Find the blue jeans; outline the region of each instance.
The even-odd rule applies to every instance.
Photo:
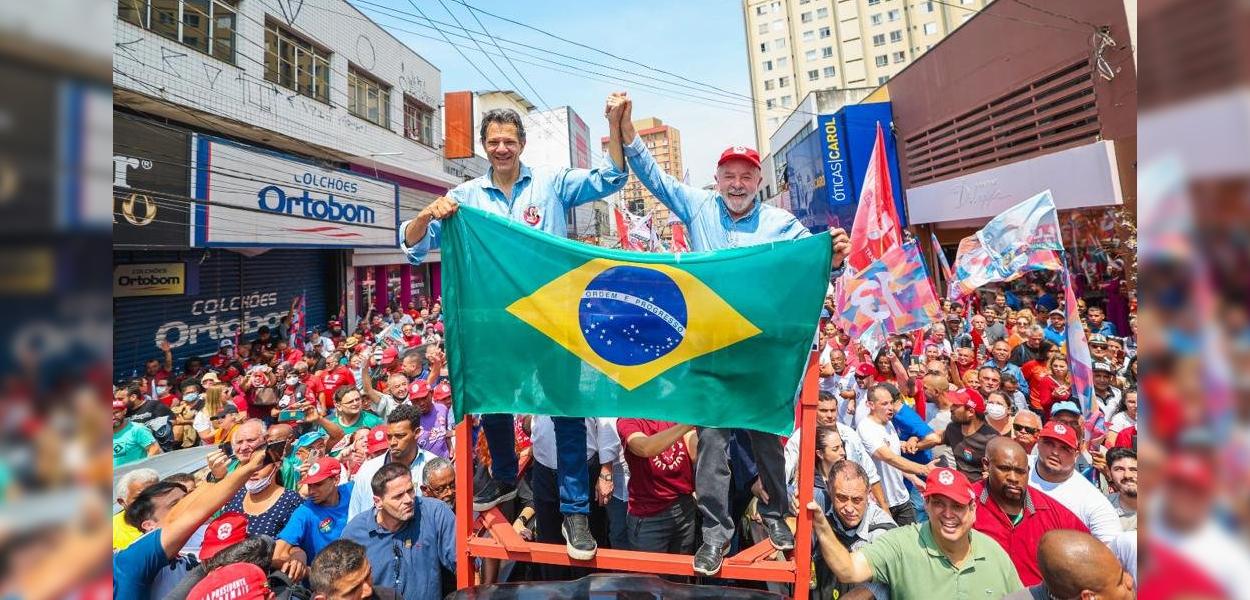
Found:
[[[585,419],[581,417],[552,417],[555,431],[557,451],[557,475],[560,498],[560,511],[565,514],[590,514],[589,494],[589,483],[586,470],[586,438]],[[497,482],[516,485],[518,465],[513,427],[513,416],[506,414],[485,414],[481,420],[491,458],[492,476]]]
[[[927,513],[925,509],[923,497],[918,489],[913,486],[908,485],[910,500],[916,512],[916,522],[920,523],[924,523],[928,521]]]

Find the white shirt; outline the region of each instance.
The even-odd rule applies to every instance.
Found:
[[[310,338],[305,344],[304,352],[307,353],[315,352],[327,359],[334,351],[334,345],[332,340],[325,336],[320,336],[315,344]]]
[[[348,517],[349,521],[358,514],[373,508],[372,478],[389,460],[389,451],[363,463],[352,479],[354,483],[352,494],[349,503]],[[422,496],[421,486],[424,481],[423,471],[426,462],[438,457],[428,451],[418,448],[416,457],[411,466],[411,474],[413,483],[417,496]]]
[[[819,387],[820,391],[831,393],[836,395],[839,390],[839,385],[842,378],[836,373],[830,376],[821,376],[819,379]],[[819,365],[823,368],[831,363],[830,355],[833,348],[826,346],[822,351],[819,358]]]
[[[1250,555],[1237,538],[1212,518],[1192,532],[1182,533],[1171,530],[1162,518],[1153,518],[1150,525],[1151,533],[1158,542],[1167,545],[1192,562],[1220,584],[1231,598],[1250,599],[1250,589],[1244,583],[1243,579],[1250,570]],[[1162,498],[1154,497],[1150,500],[1158,503]]]
[[[1137,554],[1138,536],[1136,531],[1126,531],[1117,536],[1111,545],[1111,549],[1125,570],[1128,571],[1136,583],[1138,576],[1137,570],[1138,562]]]
[[[599,464],[612,464],[621,456],[621,443],[615,427],[615,420],[607,418],[586,418],[586,461],[598,454]],[[540,464],[551,469],[557,469],[557,454],[554,424],[550,416],[534,415],[531,427],[531,438],[533,445],[533,458]]]
[[[901,443],[891,421],[883,425],[870,418],[866,418],[860,423],[857,431],[865,448],[869,453],[879,473],[886,500],[890,507],[898,506],[909,501],[909,493],[906,488],[902,471],[876,457],[876,452],[879,448],[887,447],[896,455],[901,455],[900,450]]]
[[[1131,426],[1135,426],[1136,422],[1125,410],[1116,414],[1111,420],[1109,430],[1118,433],[1124,429]]]
[[[1092,535],[1109,546],[1123,530],[1118,514],[1107,497],[1089,481],[1074,471],[1063,483],[1052,483],[1041,478],[1035,465],[1036,457],[1030,457],[1030,486],[1049,495],[1071,511],[1088,527]]]
[[[847,459],[857,463],[865,470],[868,476],[870,486],[880,481],[880,476],[872,459],[866,451],[860,438],[856,431],[840,423],[836,423],[843,444]],[[797,428],[788,440],[784,449],[787,481],[795,481],[797,476],[797,465],[800,449],[801,428]]]

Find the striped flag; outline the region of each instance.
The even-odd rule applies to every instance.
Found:
[[[1069,369],[1072,379],[1072,392],[1079,400],[1084,415],[1090,415],[1093,407],[1092,360],[1078,308],[1071,275],[1065,267],[1064,274],[1065,284],[1066,346]]]
[[[947,285],[951,285],[953,281],[953,272],[946,256],[934,232],[930,231],[932,245],[938,258],[941,269]]]

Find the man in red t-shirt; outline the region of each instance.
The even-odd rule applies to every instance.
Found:
[[[695,549],[697,507],[693,496],[694,482],[695,433],[692,426],[669,422],[623,417],[617,421],[618,434],[626,450],[624,456],[630,470],[627,513],[629,542],[632,550],[692,555]]]
[[[1070,529],[1088,533],[1088,528],[1075,514],[1051,497],[1029,485],[1028,454],[1018,442],[1006,437],[998,437],[988,443],[982,463],[989,477],[973,485],[977,503],[974,529],[994,539],[1006,552],[1011,559],[1023,584],[1029,586],[1042,582],[1042,575],[1038,563],[1037,548],[1043,534],[1054,529]]]
[[[333,399],[337,390],[341,387],[348,386],[356,386],[356,380],[349,367],[345,365],[338,364],[338,365],[329,366],[319,374],[320,384],[320,391],[323,397],[322,406],[329,408],[334,408]]]

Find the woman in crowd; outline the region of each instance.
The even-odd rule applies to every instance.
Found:
[[[242,512],[248,517],[248,535],[264,535],[275,537],[285,526],[290,517],[303,501],[299,494],[285,488],[277,481],[279,465],[275,463],[263,466],[247,480],[244,486],[227,503],[224,508],[224,512]],[[265,451],[261,449],[256,452]]]
[[[1013,423],[1012,406],[1010,400],[1002,390],[996,390],[985,394],[986,413],[985,418],[987,423],[1002,435],[1010,436]]]
[[[1049,359],[1045,369],[1035,381],[1030,383],[1030,404],[1044,419],[1048,419],[1051,406],[1056,402],[1070,399],[1071,395],[1072,378],[1066,357],[1060,354],[1055,354]]]

